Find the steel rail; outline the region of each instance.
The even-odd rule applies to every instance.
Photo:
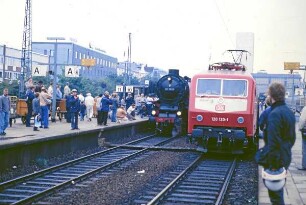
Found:
[[[229,170],[226,178],[224,183],[217,200],[215,204],[216,205],[221,205],[222,203],[227,190],[228,185],[229,185],[232,178],[232,176],[236,167],[237,163],[237,159],[235,158]]]
[[[201,158],[202,157],[199,157],[195,160],[184,170],[174,179],[163,189],[150,201],[146,204],[149,205],[155,205],[161,203],[163,203],[165,199],[167,199],[171,194],[175,190],[181,186],[179,184],[184,182],[186,178],[188,178],[189,174],[192,174],[193,172],[194,167],[198,165]],[[218,205],[222,204],[225,195],[229,184],[232,178],[235,169],[237,164],[237,162],[236,157],[231,163],[226,173],[226,176],[218,193],[218,197],[213,201],[216,201],[212,204]],[[177,203],[174,200],[173,203]],[[185,198],[185,202],[187,202],[186,200]],[[212,202],[208,202],[206,203],[210,203]]]
[[[112,151],[121,147],[122,146],[137,143],[154,137],[155,136],[157,135],[153,134],[140,139],[135,140],[124,144],[123,145],[119,145],[115,147],[105,150],[95,153],[82,157],[57,165],[38,171],[37,172],[26,175],[10,180],[0,183],[0,191],[1,191],[7,187],[20,182],[46,174],[49,172],[54,171],[58,169],[62,168],[66,166],[70,166],[71,164],[78,163],[84,160],[88,160],[89,159],[97,156],[102,154],[106,154],[108,152]]]
[[[144,149],[139,151],[138,151],[131,154],[115,161],[107,164],[103,166],[90,171],[80,175],[81,176],[71,178],[65,181],[54,186],[47,188],[46,186],[46,189],[37,193],[22,199],[15,199],[17,200],[11,204],[20,204],[29,203],[36,199],[40,198],[48,193],[52,192],[56,189],[62,188],[62,187],[70,184],[74,181],[78,181],[82,179],[87,178],[92,175],[115,165],[116,164],[120,163],[149,150],[148,149]],[[99,154],[93,154],[68,162],[56,166],[42,171],[33,175],[26,175],[24,178],[22,177],[17,178],[16,181],[12,180],[8,182],[2,183],[2,185],[4,184],[8,188],[8,184],[13,185],[23,182],[27,180],[35,179],[44,175],[45,174],[49,174],[53,172],[54,171],[59,171],[63,168],[66,168],[70,166],[68,165],[75,165],[79,162],[83,162],[87,159],[92,159],[96,156],[102,155],[119,148],[124,149],[119,146],[114,148],[113,148],[99,152]],[[141,139],[127,143],[124,145],[128,144],[140,142],[153,137],[156,135],[152,135]],[[177,137],[173,137],[163,141],[156,144],[157,145],[163,144],[173,140],[173,139]]]
[[[188,172],[188,171],[192,169],[199,160],[200,162],[201,156],[200,156],[197,158],[184,170],[173,180],[158,194],[149,202],[148,201],[147,205],[154,205],[158,203],[166,194],[166,193],[172,189],[174,185],[178,183]]]

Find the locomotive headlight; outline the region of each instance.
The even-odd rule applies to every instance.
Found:
[[[152,110],[151,114],[154,116],[156,113],[156,111],[154,110]]]
[[[196,118],[196,120],[200,122],[201,121],[203,120],[203,116],[201,115],[197,115]]]
[[[238,123],[240,124],[244,123],[244,118],[242,117],[238,117],[237,120]]]
[[[167,80],[170,81],[173,79],[170,77],[168,77]]]
[[[182,112],[181,114],[181,111],[177,111],[177,116],[181,116]]]

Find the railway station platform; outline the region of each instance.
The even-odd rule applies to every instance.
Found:
[[[292,149],[292,161],[290,165],[285,186],[284,193],[285,205],[306,205],[306,171],[299,170],[296,168],[301,166],[302,156],[302,138],[301,133],[296,125],[296,141]],[[259,174],[258,191],[258,205],[266,205],[271,204],[269,198],[267,189],[263,183],[261,176],[262,167],[259,165],[259,171],[258,176]],[[260,143],[260,148],[265,144],[261,138]]]

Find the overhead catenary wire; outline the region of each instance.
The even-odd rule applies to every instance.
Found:
[[[235,45],[231,37],[228,26],[227,25],[222,14],[218,5],[217,0],[214,0],[215,3],[219,14],[225,28],[227,33],[227,35],[233,47],[235,47]]]

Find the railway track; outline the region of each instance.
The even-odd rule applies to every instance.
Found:
[[[53,192],[56,190],[75,183],[78,181],[83,180],[95,174],[108,169],[119,164],[129,160],[149,150],[148,148],[137,150],[125,149],[121,145],[93,154],[77,159],[31,174],[14,179],[0,184],[0,204],[22,204],[29,203]],[[124,144],[125,145],[136,145],[143,146],[162,145],[176,138],[175,137],[166,139],[152,135],[147,137]]]
[[[183,171],[179,169],[173,171],[162,177],[157,186],[147,192],[134,202],[137,204],[145,204],[149,205],[164,204],[214,204],[218,205],[223,203],[222,202],[236,165],[236,160],[210,160],[206,159],[202,160],[201,157],[197,157],[193,162],[186,167]]]

